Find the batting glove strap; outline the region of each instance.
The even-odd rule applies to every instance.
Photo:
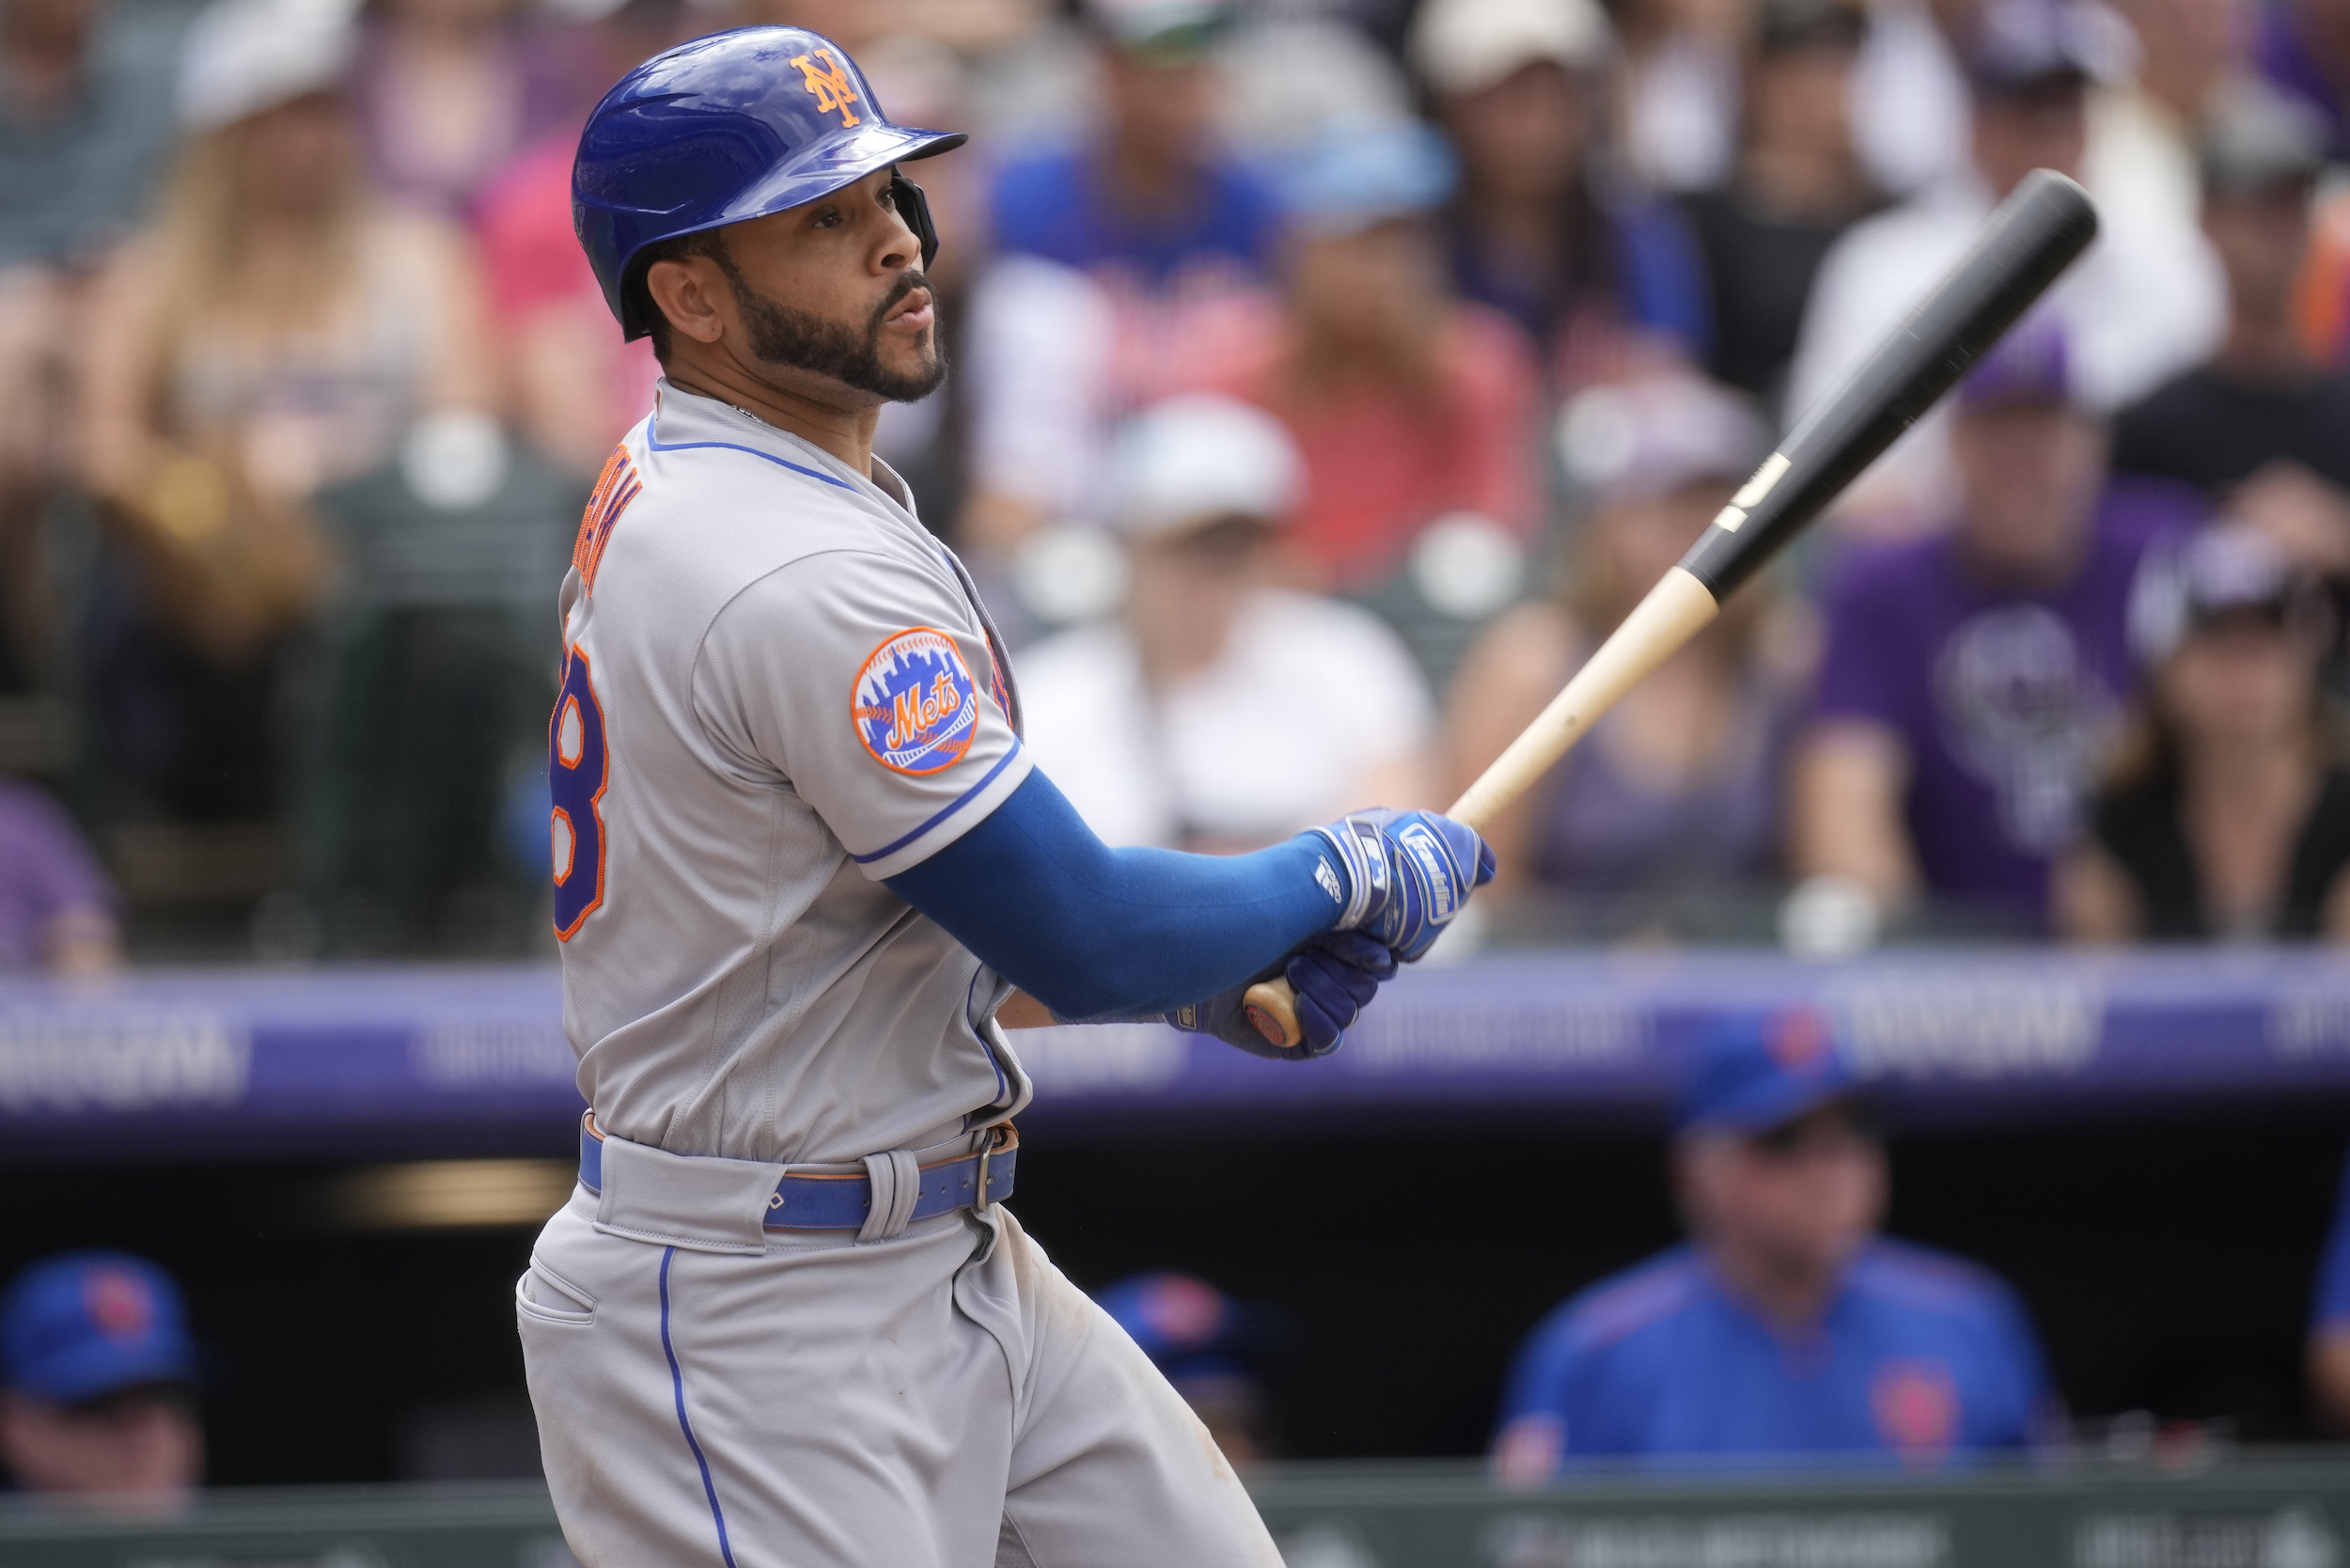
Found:
[[[1166,1022],[1182,1030],[1209,1034],[1252,1055],[1277,1059],[1312,1059],[1337,1051],[1346,1030],[1375,996],[1380,984],[1396,974],[1396,958],[1382,943],[1361,932],[1324,933],[1248,981],[1207,1000],[1180,1008],[1164,1015]],[[1251,984],[1277,973],[1286,976],[1296,995],[1296,1010],[1303,1038],[1298,1047],[1283,1048],[1267,1042],[1246,1015],[1246,994]]]
[[[1361,868],[1354,886],[1371,889],[1370,900],[1352,900],[1337,929],[1358,929],[1371,934],[1406,963],[1422,956],[1458,914],[1469,894],[1493,875],[1492,850],[1468,826],[1434,812],[1381,810],[1355,813],[1320,831],[1346,856],[1350,874]]]
[[[1388,902],[1391,886],[1386,850],[1379,825],[1366,814],[1357,814],[1309,831],[1325,842],[1336,856],[1345,886],[1340,911],[1330,929],[1339,931],[1364,929],[1383,913]]]

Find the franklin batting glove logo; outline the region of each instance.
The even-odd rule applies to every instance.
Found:
[[[853,111],[857,99],[856,89],[841,64],[835,60],[830,50],[819,49],[810,55],[795,56],[790,63],[803,73],[805,88],[816,99],[819,113],[839,112],[843,128],[854,127],[862,122]],[[821,60],[821,68],[813,62]]]
[[[1420,875],[1427,922],[1439,927],[1449,922],[1457,913],[1456,874],[1449,856],[1436,834],[1424,823],[1413,823],[1400,837],[1403,849],[1417,866]]]

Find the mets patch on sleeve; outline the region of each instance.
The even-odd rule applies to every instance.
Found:
[[[899,632],[876,648],[864,662],[853,684],[852,715],[860,740],[874,760],[895,772],[916,776],[935,774],[962,760],[977,732],[974,678],[951,637],[927,626]]]

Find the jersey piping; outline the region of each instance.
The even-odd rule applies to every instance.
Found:
[[[745,453],[791,471],[854,493],[856,487],[840,478],[741,444],[711,441],[665,444],[658,439],[660,404],[657,397],[647,422],[647,444],[650,450],[666,452],[709,449],[724,449]]]
[[[1011,746],[979,781],[929,819],[897,839],[869,854],[851,853],[850,859],[860,865],[869,864],[884,858],[918,840],[949,819],[988,788],[1003,771],[1023,754],[1023,742],[1015,736]]]

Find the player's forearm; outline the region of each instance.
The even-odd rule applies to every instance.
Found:
[[[1158,1014],[1221,992],[1264,970],[1305,939],[1329,928],[1340,913],[1340,900],[1317,881],[1317,867],[1329,859],[1308,837],[1242,856],[1204,856],[1151,849],[1113,849],[1102,843],[1044,776],[1037,772],[979,825],[915,868],[887,879],[888,886],[1060,1018],[1083,1020]]]

